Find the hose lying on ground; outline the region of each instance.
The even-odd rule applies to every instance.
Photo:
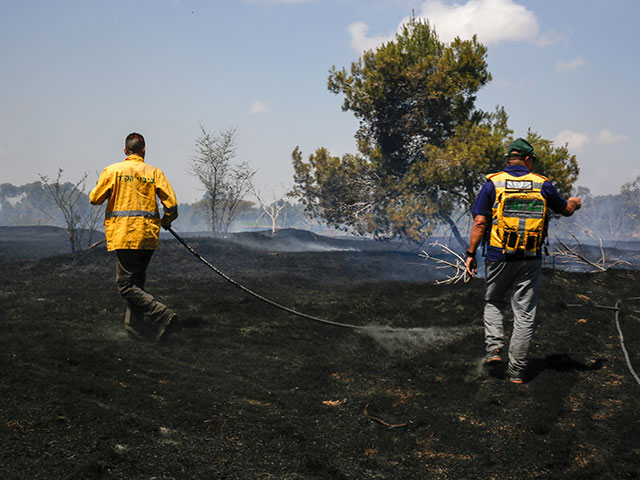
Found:
[[[170,227],[166,229],[196,257],[211,269],[227,281],[254,297],[262,301],[291,314],[313,321],[334,326],[358,330],[365,330],[371,328],[366,326],[360,326],[337,322],[320,318],[306,314],[280,304],[261,295],[251,290],[235,281],[205,259],[180,236]],[[636,381],[640,385],[640,379],[634,370],[624,343],[624,339],[619,320],[620,305],[623,300],[619,300],[614,307],[598,305],[593,305],[595,308],[615,311],[615,320],[619,335],[621,347],[623,351],[628,368]],[[640,300],[640,297],[633,297],[624,300]],[[583,306],[583,304],[566,304],[572,307],[579,306]]]
[[[615,306],[607,306],[591,304],[592,307],[598,309],[615,311],[615,321],[620,341],[621,348],[623,352],[628,369],[638,384],[640,384],[640,378],[635,371],[631,363],[629,355],[624,342],[624,337],[619,320],[620,306],[624,301],[635,300],[640,300],[640,297],[630,297],[632,298],[621,299],[616,302]],[[586,306],[585,304],[566,304],[567,307],[579,307]]]
[[[297,316],[314,321],[344,328],[356,329],[357,330],[366,328],[366,327],[337,322],[320,318],[306,314],[280,304],[261,295],[251,290],[235,281],[205,259],[196,251],[181,237],[170,227],[166,229],[195,256],[211,269],[227,281],[254,297],[275,307]]]
[[[624,342],[624,337],[620,326],[619,317],[619,311],[620,313],[619,305],[623,302],[619,299],[615,306],[619,309],[615,312],[615,319],[617,328],[619,335],[621,347],[623,351],[628,368],[633,376],[637,383],[640,384],[640,379],[633,368],[626,348]],[[625,300],[640,300],[640,297],[632,297]]]

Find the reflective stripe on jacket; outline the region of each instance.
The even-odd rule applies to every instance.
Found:
[[[96,205],[101,204],[108,198],[104,224],[108,250],[125,249],[149,249],[153,250],[157,249],[161,221],[156,199],[156,195],[163,205],[165,215],[173,221],[178,215],[176,197],[170,184],[161,170],[145,163],[143,158],[137,155],[130,155],[124,161],[110,165],[103,170],[94,189],[90,193],[90,202]]]

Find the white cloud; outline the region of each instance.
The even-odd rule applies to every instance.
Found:
[[[571,39],[573,31],[568,27],[565,31],[560,32],[552,29],[540,34],[534,41],[535,44],[540,47],[544,47],[562,42],[567,42]]]
[[[255,101],[254,101],[250,109],[249,114],[253,115],[260,114],[268,112],[268,108],[266,104],[266,103],[261,100],[257,100]]]
[[[556,146],[561,146],[568,145],[569,149],[574,150],[578,150],[591,141],[587,135],[569,130],[565,130],[556,135],[553,141]]]
[[[577,57],[571,60],[567,61],[559,60],[555,66],[555,70],[559,72],[566,72],[575,70],[585,65],[586,63],[585,59],[581,56],[577,56]]]
[[[373,49],[392,39],[393,35],[386,36],[380,35],[372,37],[366,36],[369,29],[368,25],[362,22],[356,22],[349,25],[348,30],[351,35],[351,47],[355,50],[359,52]]]
[[[570,150],[579,150],[588,143],[592,142],[597,145],[604,146],[625,141],[629,138],[627,135],[621,134],[615,134],[607,129],[603,129],[593,138],[591,138],[585,134],[569,130],[565,130],[557,134],[553,141],[556,146],[563,146],[567,143]]]
[[[457,36],[463,39],[469,39],[476,33],[480,42],[486,45],[494,44],[504,41],[530,41],[535,42],[539,32],[539,26],[534,12],[512,0],[469,0],[465,3],[448,5],[441,0],[425,0],[419,9],[418,19],[428,20],[435,29],[441,41],[450,42]],[[351,36],[351,46],[358,51],[374,48],[386,41],[393,39],[393,35],[385,36],[381,35],[370,37],[366,36],[370,27],[361,22],[350,24],[349,29]],[[404,23],[408,22],[410,18],[406,16],[398,27],[398,32]]]
[[[613,134],[610,130],[606,129],[601,131],[600,131],[596,138],[596,142],[601,145],[609,145],[614,143],[618,143],[624,141],[628,139],[628,135],[618,134],[619,135]]]
[[[539,28],[535,14],[524,6],[519,5],[512,0],[470,0],[463,4],[446,5],[440,0],[426,0],[422,5],[419,16],[427,19],[434,25],[439,36],[444,41],[451,41],[457,36],[468,40],[476,33],[480,42],[488,45],[498,43],[502,41],[516,41],[531,40],[538,34]]]

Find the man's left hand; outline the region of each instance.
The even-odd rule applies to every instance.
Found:
[[[167,216],[163,216],[161,220],[161,226],[166,230],[168,230],[171,226],[172,221]]]

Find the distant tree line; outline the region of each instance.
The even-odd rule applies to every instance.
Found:
[[[574,193],[581,198],[583,203],[580,213],[564,220],[567,229],[577,236],[583,238],[594,236],[607,240],[627,240],[640,237],[640,175],[635,179],[621,186],[620,193],[614,195],[594,196],[587,187],[577,187]]]
[[[51,203],[51,199],[48,192],[44,188],[41,181],[34,182],[20,186],[15,186],[9,183],[0,184],[0,225],[5,226],[53,225],[61,227],[63,220],[61,212],[54,211],[49,214]]]
[[[567,228],[579,236],[582,229],[588,229],[598,236],[608,240],[621,240],[640,237],[640,177],[622,186],[620,193],[600,196],[592,195],[589,189],[584,187],[577,187],[575,193],[583,199],[583,206],[579,215],[565,220]],[[20,186],[16,186],[9,183],[0,184],[0,226],[20,226],[49,225],[66,228],[65,218],[55,204],[49,192],[40,180]],[[274,222],[259,204],[244,199],[232,226],[232,230],[271,229]],[[205,199],[192,203],[181,203],[179,207],[180,217],[175,225],[183,231],[209,231],[205,213],[207,206]],[[280,199],[272,202],[275,209],[285,204],[283,211],[278,215],[276,223],[277,228],[294,228],[309,229],[320,222],[313,222],[305,218],[304,205]],[[84,215],[88,214],[90,206],[87,193],[77,192],[81,200],[77,203]],[[460,225],[460,229],[464,230],[464,210],[451,215]],[[445,233],[448,228],[447,223],[441,223],[437,233]],[[62,184],[67,188],[72,188],[73,184],[69,182]]]
[[[23,226],[48,225],[66,228],[67,224],[64,214],[58,207],[50,192],[41,180],[19,186],[8,183],[0,184],[0,226]],[[274,222],[266,213],[260,204],[247,200],[242,200],[233,222],[230,226],[231,231],[253,229],[272,229]],[[210,226],[207,220],[208,201],[204,198],[193,203],[179,203],[179,217],[175,225],[183,231],[210,231]],[[281,199],[277,199],[270,203],[277,203],[279,207],[285,204],[275,221],[276,228],[295,228],[308,229],[317,224],[305,217],[304,206],[298,203]],[[73,191],[78,197],[78,214],[87,216],[92,212],[87,193],[82,191],[70,182],[61,182],[64,191]],[[97,229],[102,230],[102,218]],[[265,208],[270,208],[270,204],[265,204]]]

